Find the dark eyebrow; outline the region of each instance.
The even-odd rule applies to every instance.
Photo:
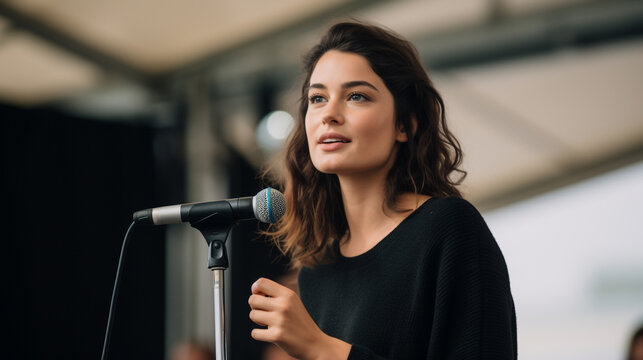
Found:
[[[370,83],[366,81],[351,81],[343,84],[342,83],[342,88],[345,89],[351,88],[359,86],[366,86],[371,88],[379,92],[379,91],[375,86]],[[309,84],[309,88],[324,89],[326,89],[326,86],[320,83]]]

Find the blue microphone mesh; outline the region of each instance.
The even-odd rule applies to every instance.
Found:
[[[285,213],[286,207],[284,195],[280,192],[271,188],[265,188],[255,195],[255,205],[254,212],[257,219],[262,222],[271,223],[277,222]]]

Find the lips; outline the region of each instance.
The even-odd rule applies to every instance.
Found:
[[[326,144],[345,143],[350,143],[351,139],[337,133],[324,133],[318,140],[318,144]]]
[[[341,149],[346,146],[351,142],[351,139],[347,137],[337,133],[324,133],[318,140],[318,145],[321,150],[325,152],[332,152]]]

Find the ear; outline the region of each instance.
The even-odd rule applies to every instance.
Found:
[[[401,123],[397,130],[396,141],[401,142],[407,142],[408,140],[408,133],[404,126]],[[411,135],[414,134],[417,128],[417,121],[415,115],[412,115],[411,119],[412,129]]]

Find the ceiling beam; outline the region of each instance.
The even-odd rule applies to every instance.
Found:
[[[119,58],[113,56],[75,38],[63,32],[52,26],[46,24],[34,17],[23,13],[0,1],[0,15],[6,17],[11,23],[13,31],[18,30],[22,30],[30,33],[56,46],[99,67],[108,73],[114,74],[139,84],[146,85],[151,79],[149,75]]]
[[[591,46],[643,35],[643,3],[639,0],[605,0],[577,4],[539,13],[522,16],[499,15],[492,17],[487,24],[446,33],[417,36],[413,40],[429,70],[446,70],[536,55],[574,46]]]
[[[489,211],[532,198],[594,177],[643,161],[643,143],[639,143],[614,153],[608,154],[601,158],[582,163],[573,163],[567,164],[564,171],[553,176],[537,179],[533,181],[505,191],[498,194],[492,194],[475,202],[481,211]]]

